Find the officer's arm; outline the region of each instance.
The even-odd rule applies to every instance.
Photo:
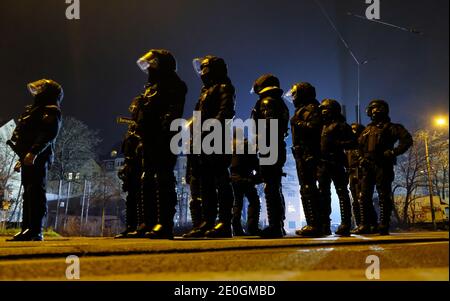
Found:
[[[170,132],[170,126],[173,120],[181,118],[183,114],[185,102],[185,97],[187,93],[187,88],[184,86],[183,90],[178,91],[172,95],[170,100],[171,102],[167,108],[165,115],[163,119],[163,129],[168,132]]]
[[[49,107],[44,111],[44,115],[42,118],[39,133],[36,137],[32,146],[30,152],[36,156],[43,152],[48,146],[58,135],[61,123],[61,115],[59,109],[51,107]]]
[[[398,124],[396,124],[393,130],[394,130],[394,134],[395,136],[398,140],[398,144],[393,150],[394,155],[397,156],[401,155],[405,153],[411,148],[413,144],[413,140],[412,136],[402,125]]]
[[[341,130],[341,139],[340,143],[343,148],[347,150],[349,150],[357,148],[357,142],[356,137],[353,132],[351,128],[348,124],[344,124],[340,130]]]
[[[227,85],[223,85],[220,87],[219,94],[219,100],[220,104],[218,112],[214,119],[218,119],[220,121],[224,121],[227,119],[233,119],[233,118],[235,114],[235,96],[234,89],[231,87]]]

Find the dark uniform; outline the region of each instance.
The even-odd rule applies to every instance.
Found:
[[[233,232],[235,236],[241,236],[246,234],[244,233],[241,220],[243,209],[244,196],[248,200],[247,217],[247,234],[253,236],[259,234],[260,204],[260,200],[255,185],[260,184],[261,182],[259,174],[259,160],[257,154],[238,154],[234,153],[232,158],[231,171],[231,177],[235,198],[235,202],[233,208],[233,218],[232,220]],[[248,143],[246,139],[244,142],[244,149],[248,149]]]
[[[361,213],[361,225],[356,232],[360,234],[370,233],[370,208],[375,186],[378,193],[380,208],[380,218],[379,231],[381,235],[389,235],[390,220],[393,207],[392,192],[392,183],[394,179],[394,166],[396,163],[396,157],[404,153],[412,146],[413,142],[412,136],[402,125],[391,123],[389,116],[389,106],[384,100],[373,100],[369,105],[366,112],[372,121],[362,133],[359,139],[359,145],[362,156],[361,169],[363,174],[361,185],[360,207]]]
[[[355,223],[355,230],[352,231],[353,234],[361,224],[360,213],[360,205],[361,183],[362,173],[360,169],[360,162],[362,158],[359,148],[355,148],[347,151],[348,163],[349,185],[352,198],[352,203],[353,215]],[[369,223],[371,227],[372,231],[377,231],[378,223],[378,217],[372,202],[368,204]],[[361,134],[365,128],[364,126],[353,122],[352,126],[352,130],[355,136],[358,140]]]
[[[257,144],[262,143],[259,139],[262,130],[266,130],[267,141],[270,141],[270,135],[271,129],[269,124],[270,120],[278,120],[278,131],[277,135],[278,157],[274,165],[260,165],[261,175],[264,185],[264,191],[266,200],[267,212],[269,222],[269,226],[261,231],[261,237],[272,238],[282,238],[285,234],[284,228],[285,212],[285,202],[282,190],[283,167],[286,161],[286,145],[285,140],[288,131],[289,117],[289,111],[285,103],[282,98],[283,92],[280,88],[280,81],[274,76],[269,74],[262,76],[254,82],[253,90],[259,97],[253,110],[252,115],[258,125],[258,120],[266,120],[266,129],[257,129],[258,139]]]
[[[323,122],[321,137],[321,160],[318,171],[319,190],[321,198],[319,209],[322,226],[322,234],[331,234],[330,227],[331,203],[331,182],[333,182],[339,199],[341,218],[341,224],[336,232],[337,235],[346,236],[350,236],[351,224],[351,205],[348,188],[348,178],[346,169],[347,165],[347,159],[345,154],[345,150],[353,149],[357,147],[356,139],[350,126],[346,123],[344,118],[341,113],[341,105],[335,100],[329,99],[325,99],[320,106]]]
[[[322,122],[321,113],[319,107],[320,103],[316,99],[316,90],[310,83],[300,83],[294,85],[292,89],[287,93],[286,98],[293,102],[297,111],[291,120],[291,125],[293,144],[292,152],[295,158],[300,188],[300,192],[307,225],[301,229],[296,231],[296,235],[312,237],[321,235],[319,215],[320,196],[317,184],[318,165],[320,161],[320,149]]]
[[[231,229],[232,209],[234,201],[234,196],[231,184],[229,169],[231,162],[231,155],[225,155],[224,147],[221,154],[206,154],[202,151],[200,158],[201,164],[201,189],[204,220],[197,236],[203,235],[207,237],[231,237],[232,233]],[[213,56],[208,56],[194,60],[194,65],[203,82],[204,86],[202,87],[199,100],[196,105],[195,110],[200,112],[202,121],[210,119],[215,119],[221,123],[224,137],[227,129],[226,120],[232,120],[235,114],[235,89],[227,75],[227,67],[223,59]],[[202,138],[206,136],[209,132],[202,132]],[[218,224],[215,223],[218,215]],[[223,147],[226,142],[224,139]]]
[[[60,129],[62,120],[60,108],[60,104],[63,98],[63,91],[60,85],[52,80],[43,79],[27,85],[34,98],[34,104],[26,107],[25,113],[20,116],[17,126],[10,141],[7,143],[12,147],[19,157],[19,161],[16,166],[17,171],[21,169],[21,178],[24,189],[23,198],[23,208],[22,231],[13,237],[12,241],[39,241],[43,240],[42,230],[43,226],[43,220],[47,213],[46,195],[47,173],[50,166],[53,162],[55,142]]]
[[[142,141],[140,136],[137,132],[136,120],[138,108],[138,100],[134,99],[129,109],[133,116],[129,124],[128,130],[124,138],[122,145],[122,152],[125,158],[123,167],[121,169],[118,174],[119,178],[123,181],[122,190],[127,193],[126,204],[126,228],[124,232],[116,236],[116,238],[128,238],[133,236],[128,234],[135,233],[140,225],[145,224],[144,220],[141,187],[142,165]]]
[[[148,82],[145,88],[145,92],[140,96],[140,107],[137,118],[137,132],[141,135],[143,146],[143,193],[144,203],[148,204],[149,210],[156,210],[156,220],[150,220],[148,226],[152,227],[151,231],[147,233],[146,237],[157,239],[173,239],[173,221],[177,199],[175,188],[175,179],[173,171],[178,157],[170,150],[170,143],[174,133],[170,131],[170,126],[173,120],[178,119],[182,117],[187,89],[185,84],[176,73],[176,60],[169,51],[152,49],[137,62],[143,71],[149,72]]]
[[[191,154],[187,154],[186,178],[186,182],[188,183],[190,190],[190,195],[189,208],[193,227],[191,231],[183,235],[184,238],[204,237],[204,232],[200,230],[201,227],[205,219],[205,214],[203,206],[201,189],[201,165],[200,160],[201,156],[197,154],[193,154],[191,149]],[[191,148],[192,146],[192,138],[191,140]]]

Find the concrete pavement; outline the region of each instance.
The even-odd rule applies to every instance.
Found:
[[[241,238],[217,240],[197,240],[151,241],[146,239],[126,240],[116,240],[108,238],[66,238],[50,239],[44,242],[13,243],[0,240],[0,280],[66,280],[65,273],[68,264],[64,261],[68,255],[76,255],[80,257],[81,271],[81,280],[265,280],[269,281],[286,280],[367,280],[365,273],[367,267],[366,260],[369,255],[379,256],[381,267],[381,280],[448,280],[448,259],[449,253],[448,232],[396,233],[387,237],[374,236],[341,238],[332,236],[318,239],[287,238],[280,240],[265,240],[253,238]]]

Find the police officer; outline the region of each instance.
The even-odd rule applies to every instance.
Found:
[[[287,100],[293,103],[296,109],[295,115],[291,119],[291,127],[293,143],[292,150],[295,158],[299,182],[301,187],[300,192],[307,225],[301,229],[296,231],[296,235],[307,237],[317,237],[323,235],[320,226],[319,214],[320,196],[317,184],[317,177],[318,165],[320,161],[320,146],[322,123],[321,112],[319,108],[320,103],[316,99],[316,89],[309,83],[304,82],[295,84],[285,96]]]
[[[141,138],[138,132],[136,123],[138,108],[138,99],[134,99],[130,105],[129,110],[132,115],[126,135],[122,144],[122,152],[125,158],[123,167],[119,171],[118,176],[123,182],[122,188],[124,192],[127,192],[126,205],[126,230],[115,237],[116,238],[130,238],[129,234],[137,231],[138,225],[144,224],[142,201],[141,185],[142,165],[142,145]]]
[[[278,150],[278,157],[276,162],[272,165],[261,165],[260,169],[264,187],[269,225],[268,227],[262,230],[260,236],[266,238],[282,238],[285,234],[284,226],[285,214],[285,202],[282,190],[283,167],[286,161],[286,145],[285,140],[288,131],[289,117],[289,111],[282,97],[284,93],[280,87],[280,82],[278,78],[270,74],[266,74],[257,79],[253,86],[253,92],[259,96],[252,113],[253,118],[258,125],[258,120],[266,120],[265,129],[257,129],[258,136],[257,141],[257,145],[261,143],[260,136],[263,130],[269,142],[271,135],[275,129],[271,129],[270,120],[278,120],[277,142]]]
[[[146,237],[154,239],[173,239],[173,234],[174,218],[177,199],[175,188],[175,180],[173,171],[178,157],[171,152],[170,144],[173,134],[170,130],[171,122],[182,117],[187,89],[186,85],[178,76],[176,72],[177,67],[175,58],[168,50],[160,49],[152,49],[138,60],[139,67],[148,74],[148,82],[145,87],[145,91],[140,97],[140,108],[137,119],[137,127],[142,139],[143,147],[143,192],[144,202],[153,203],[149,208],[157,211],[156,221],[152,221],[152,230],[146,234]]]
[[[232,142],[222,140],[222,154],[206,154],[202,151],[200,158],[201,162],[201,189],[203,212],[203,222],[194,236],[200,237],[203,236],[214,238],[223,238],[232,237],[231,222],[232,208],[234,201],[234,196],[231,184],[229,169],[231,162],[231,155],[225,155],[225,143]],[[194,59],[194,69],[200,77],[203,83],[199,100],[196,105],[195,110],[200,112],[202,122],[212,118],[221,124],[223,137],[225,137],[225,131],[229,129],[226,120],[234,119],[235,111],[235,89],[228,76],[227,65],[223,59],[215,56],[208,55],[202,58]],[[210,132],[204,131],[200,134],[203,138]],[[216,224],[217,214],[218,216],[218,223]]]
[[[347,162],[345,150],[356,148],[357,145],[355,137],[350,126],[345,122],[345,118],[341,113],[341,106],[336,100],[330,99],[324,99],[320,106],[323,124],[321,135],[321,159],[318,171],[319,191],[321,196],[319,209],[321,217],[322,230],[322,234],[327,235],[331,234],[330,225],[331,203],[331,182],[333,182],[339,199],[341,218],[341,224],[334,234],[344,236],[350,236],[351,226],[351,203],[348,188],[348,178],[346,170]]]
[[[13,237],[11,241],[43,241],[43,220],[47,212],[46,195],[47,173],[53,161],[55,142],[61,126],[62,118],[60,107],[61,102],[63,98],[63,89],[57,82],[47,79],[42,79],[27,85],[30,92],[34,97],[34,101],[33,105],[27,106],[25,113],[20,116],[17,127],[8,143],[20,158],[14,170],[21,171],[22,184],[24,188],[23,199],[23,208],[22,231]]]
[[[355,233],[358,228],[361,224],[360,213],[360,205],[361,183],[362,173],[359,164],[362,158],[359,148],[355,148],[347,151],[348,163],[349,185],[350,190],[352,198],[352,204],[353,214],[355,222],[355,229],[350,232]],[[371,232],[378,232],[378,217],[372,202],[368,204],[368,213],[370,221],[369,221],[371,228]],[[363,125],[354,122],[351,126],[354,134],[357,140],[358,140],[365,128]]]
[[[394,168],[397,156],[403,154],[412,146],[413,142],[412,136],[402,125],[398,124],[392,123],[389,114],[389,106],[387,102],[383,100],[372,100],[366,111],[372,122],[366,128],[362,133],[359,139],[359,145],[362,156],[362,159],[360,163],[363,175],[361,185],[360,205],[361,215],[360,226],[355,232],[358,234],[367,234],[371,233],[370,224],[370,208],[375,186],[378,193],[380,208],[380,213],[379,234],[384,235],[389,235],[390,220],[393,207],[392,192],[392,183],[394,179]]]
[[[248,142],[246,138],[241,142],[237,137],[235,141],[235,147],[238,143],[242,143],[244,154],[238,154],[236,146],[234,149],[234,153],[232,158],[231,171],[231,176],[235,200],[233,208],[233,218],[232,220],[233,232],[235,236],[242,236],[246,234],[253,236],[259,235],[260,204],[260,200],[255,185],[260,184],[261,180],[259,174],[260,168],[257,154],[250,154],[248,150]],[[247,198],[248,203],[247,214],[247,233],[244,232],[241,219],[243,209],[244,197]]]

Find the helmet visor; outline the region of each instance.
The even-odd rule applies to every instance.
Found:
[[[156,58],[152,52],[149,52],[137,60],[137,64],[142,71],[146,73],[148,73],[148,68],[157,69],[159,65],[158,59]]]
[[[283,95],[283,99],[287,102],[292,103],[294,103],[295,96],[297,91],[297,89],[295,86],[293,87]]]
[[[200,77],[203,75],[202,63],[203,59],[201,58],[195,58],[193,61],[193,67],[196,74]]]

